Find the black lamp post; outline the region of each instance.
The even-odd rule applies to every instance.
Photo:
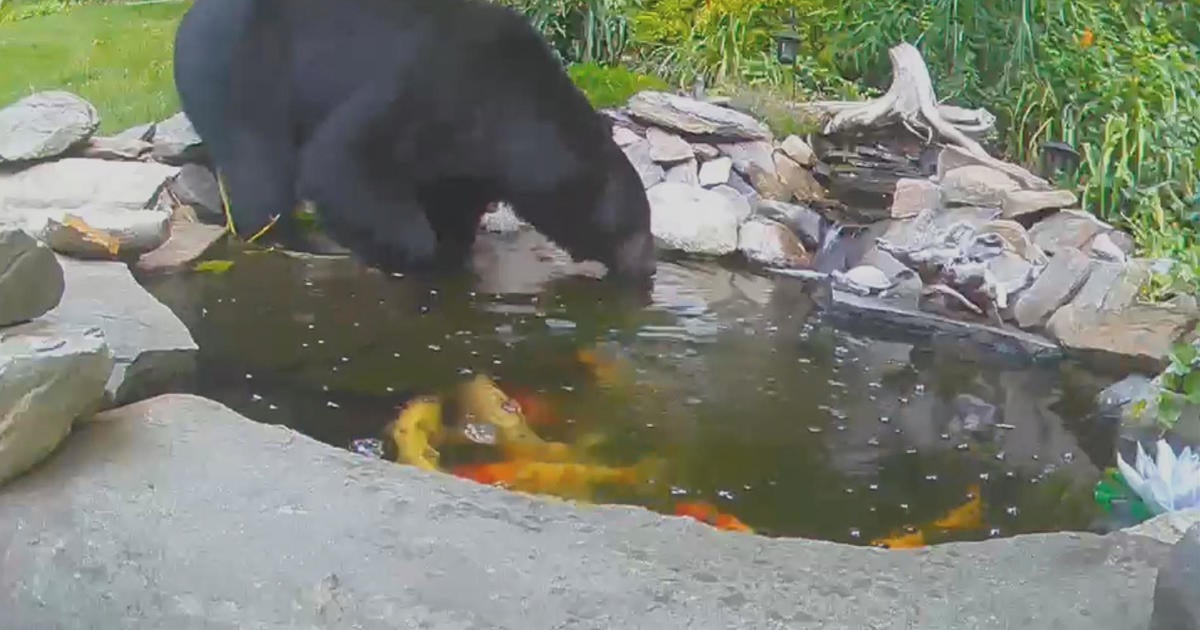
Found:
[[[795,76],[794,64],[797,62],[800,36],[795,30],[795,10],[793,6],[790,10],[790,29],[775,33],[776,53],[777,60],[782,64],[792,67],[792,100],[796,99]]]
[[[1050,141],[1041,145],[1042,171],[1042,176],[1048,178],[1054,178],[1061,172],[1073,172],[1080,162],[1081,156],[1072,146],[1063,142]]]

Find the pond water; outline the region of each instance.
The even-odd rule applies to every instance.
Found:
[[[278,253],[222,251],[210,256],[234,261],[224,273],[186,273],[144,280],[149,289],[185,321],[200,346],[196,393],[221,401],[254,420],[287,425],[326,443],[346,448],[356,438],[377,437],[412,394],[444,392],[474,375],[489,375],[501,388],[545,409],[533,429],[547,439],[566,441],[601,436],[592,457],[609,466],[627,466],[651,456],[663,462],[652,487],[617,485],[597,489],[596,501],[639,505],[671,515],[688,503],[708,503],[765,535],[818,538],[865,545],[915,525],[930,543],[1041,531],[1086,529],[1097,515],[1091,491],[1112,450],[1112,437],[1088,427],[1093,395],[1110,381],[1069,363],[1037,367],[963,359],[953,351],[852,335],[827,324],[796,284],[714,264],[662,261],[649,303],[586,277],[551,278],[553,265],[526,242],[535,235],[484,238],[481,272],[425,281],[379,273],[344,259],[305,258]],[[443,469],[500,457],[477,445],[442,448]],[[941,528],[931,525],[977,493],[980,512]],[[599,373],[580,360],[581,350],[599,358]]]

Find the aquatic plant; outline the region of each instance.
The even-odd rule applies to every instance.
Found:
[[[1160,439],[1156,445],[1156,454],[1154,460],[1148,456],[1140,442],[1137,446],[1137,455],[1131,467],[1118,452],[1117,464],[1125,481],[1154,514],[1158,514],[1200,507],[1200,454],[1186,446],[1178,455],[1166,441]]]

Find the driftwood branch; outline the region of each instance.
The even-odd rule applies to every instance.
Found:
[[[918,49],[907,43],[901,43],[888,51],[893,73],[891,85],[885,94],[873,100],[860,102],[844,101],[828,101],[805,104],[803,108],[812,114],[826,118],[824,133],[829,134],[858,127],[877,127],[899,122],[916,135],[924,137],[928,143],[937,138],[960,147],[981,163],[1009,174],[1028,188],[1037,189],[1047,188],[1049,183],[1025,169],[990,156],[982,146],[966,134],[987,132],[994,124],[997,118],[985,109],[970,109],[938,104],[928,69]]]

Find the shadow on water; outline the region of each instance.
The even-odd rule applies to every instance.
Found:
[[[984,517],[975,527],[948,535],[958,540],[1087,527],[1095,513],[1090,492],[1111,451],[1111,437],[1089,427],[1090,400],[1107,381],[1071,364],[1032,367],[964,360],[933,348],[848,334],[824,323],[806,296],[760,275],[706,263],[662,262],[648,305],[601,282],[581,277],[555,277],[557,263],[530,246],[525,235],[482,239],[479,273],[428,281],[382,274],[343,259],[298,258],[277,253],[219,252],[235,264],[222,274],[190,273],[145,280],[148,288],[186,322],[200,346],[197,390],[258,421],[288,425],[321,441],[344,447],[355,438],[374,437],[413,393],[444,391],[473,374],[487,374],[503,388],[538,392],[557,409],[561,422],[537,429],[548,439],[568,440],[596,430],[608,437],[603,456],[618,466],[652,453],[668,461],[670,488],[653,496],[609,494],[602,500],[635,503],[670,514],[679,501],[708,501],[765,534],[820,538],[862,544],[905,526],[928,523],[962,502],[976,483],[983,497]],[[628,369],[633,386],[599,386],[577,360],[576,351],[598,345]],[[443,452],[443,464],[455,465],[453,450]]]

